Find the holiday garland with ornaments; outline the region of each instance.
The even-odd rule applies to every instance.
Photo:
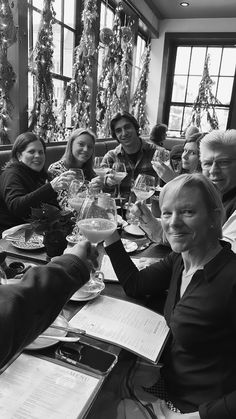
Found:
[[[12,12],[11,8],[15,7],[13,1],[10,7],[8,0],[0,0],[0,131],[2,143],[9,143],[7,131],[8,122],[11,116],[12,104],[10,98],[9,93],[14,84],[16,77],[15,73],[12,66],[8,61],[7,56],[7,51],[10,46],[16,41],[16,28],[14,24]]]
[[[53,37],[52,26],[55,21],[55,13],[53,7],[54,0],[44,0],[43,8],[37,42],[31,58],[31,62],[30,69],[35,78],[35,82],[36,96],[35,96],[33,109],[31,114],[29,130],[33,130],[46,141],[49,141],[54,129],[55,123],[55,118],[53,110],[53,99],[54,97],[52,75],[51,74],[53,67]]]

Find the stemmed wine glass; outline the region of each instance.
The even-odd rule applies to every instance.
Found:
[[[76,196],[81,189],[85,181],[83,170],[78,168],[72,168],[71,171],[75,172],[75,177],[71,182],[68,191],[68,201],[76,197]]]
[[[136,195],[137,199],[138,200],[144,202],[152,196],[155,192],[156,188],[155,186],[156,180],[154,176],[143,174],[139,174],[135,180],[133,186],[131,190]],[[132,210],[130,211],[132,205],[134,204],[130,204],[130,208],[128,208],[128,213],[127,217],[129,221],[133,224],[139,225],[139,221],[137,217],[133,214],[132,215]]]
[[[124,163],[118,161],[113,163],[112,167],[114,179],[116,181],[117,185],[117,195],[116,197],[120,200],[122,199],[120,191],[120,185],[122,181],[127,175],[127,173],[126,168]]]
[[[93,168],[97,176],[100,176],[101,179],[104,180],[106,174],[109,169],[108,165],[106,163],[102,163],[103,161],[103,157],[98,156],[100,157],[95,157],[94,161],[94,165]]]

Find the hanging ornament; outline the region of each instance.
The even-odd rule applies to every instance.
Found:
[[[100,35],[100,40],[104,45],[108,46],[112,43],[113,39],[113,33],[112,29],[106,27],[102,29],[101,28]]]
[[[132,36],[132,32],[130,28],[126,26],[125,26],[121,28],[122,37],[122,41],[125,43],[127,43],[131,40]]]

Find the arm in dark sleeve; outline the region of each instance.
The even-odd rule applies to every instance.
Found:
[[[199,406],[199,411],[201,419],[227,419],[236,418],[236,387],[233,392],[226,394],[222,397],[218,399],[210,401]],[[230,298],[228,306],[229,306],[229,322],[231,319],[233,329],[236,337],[236,307],[235,303],[236,299],[236,287],[234,286],[230,294]],[[235,348],[235,341],[231,343]]]
[[[171,256],[160,262],[155,263],[140,271],[138,270],[125,250],[121,241],[120,240],[104,248],[109,256],[115,272],[127,295],[134,298],[144,297],[148,295],[159,296],[161,292],[167,290],[169,287],[172,271],[172,267]]]
[[[47,183],[34,190],[29,193],[29,188],[27,184],[28,180],[18,174],[10,173],[5,172],[1,177],[1,181],[2,185],[1,188],[3,192],[3,198],[8,208],[14,215],[18,217],[25,218],[30,214],[30,207],[39,207],[41,203],[46,202],[51,202],[53,197],[56,201],[57,194],[52,188],[50,183]]]
[[[33,267],[26,272],[21,283],[13,285],[0,285],[0,368],[33,340],[55,320],[64,305],[75,291],[83,285],[89,278],[89,272],[86,266],[80,259],[73,255],[68,254],[55,259],[47,265],[41,266]]]

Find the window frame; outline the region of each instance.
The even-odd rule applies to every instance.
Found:
[[[235,46],[236,33],[166,33],[165,37],[163,59],[162,67],[161,84],[159,99],[158,114],[157,120],[161,120],[168,125],[173,86],[175,65],[176,59],[177,47],[182,46]],[[234,81],[233,83],[231,100],[229,106],[229,111],[227,125],[226,129],[232,128],[236,128],[236,100],[235,96],[236,92],[236,77],[234,74]]]

